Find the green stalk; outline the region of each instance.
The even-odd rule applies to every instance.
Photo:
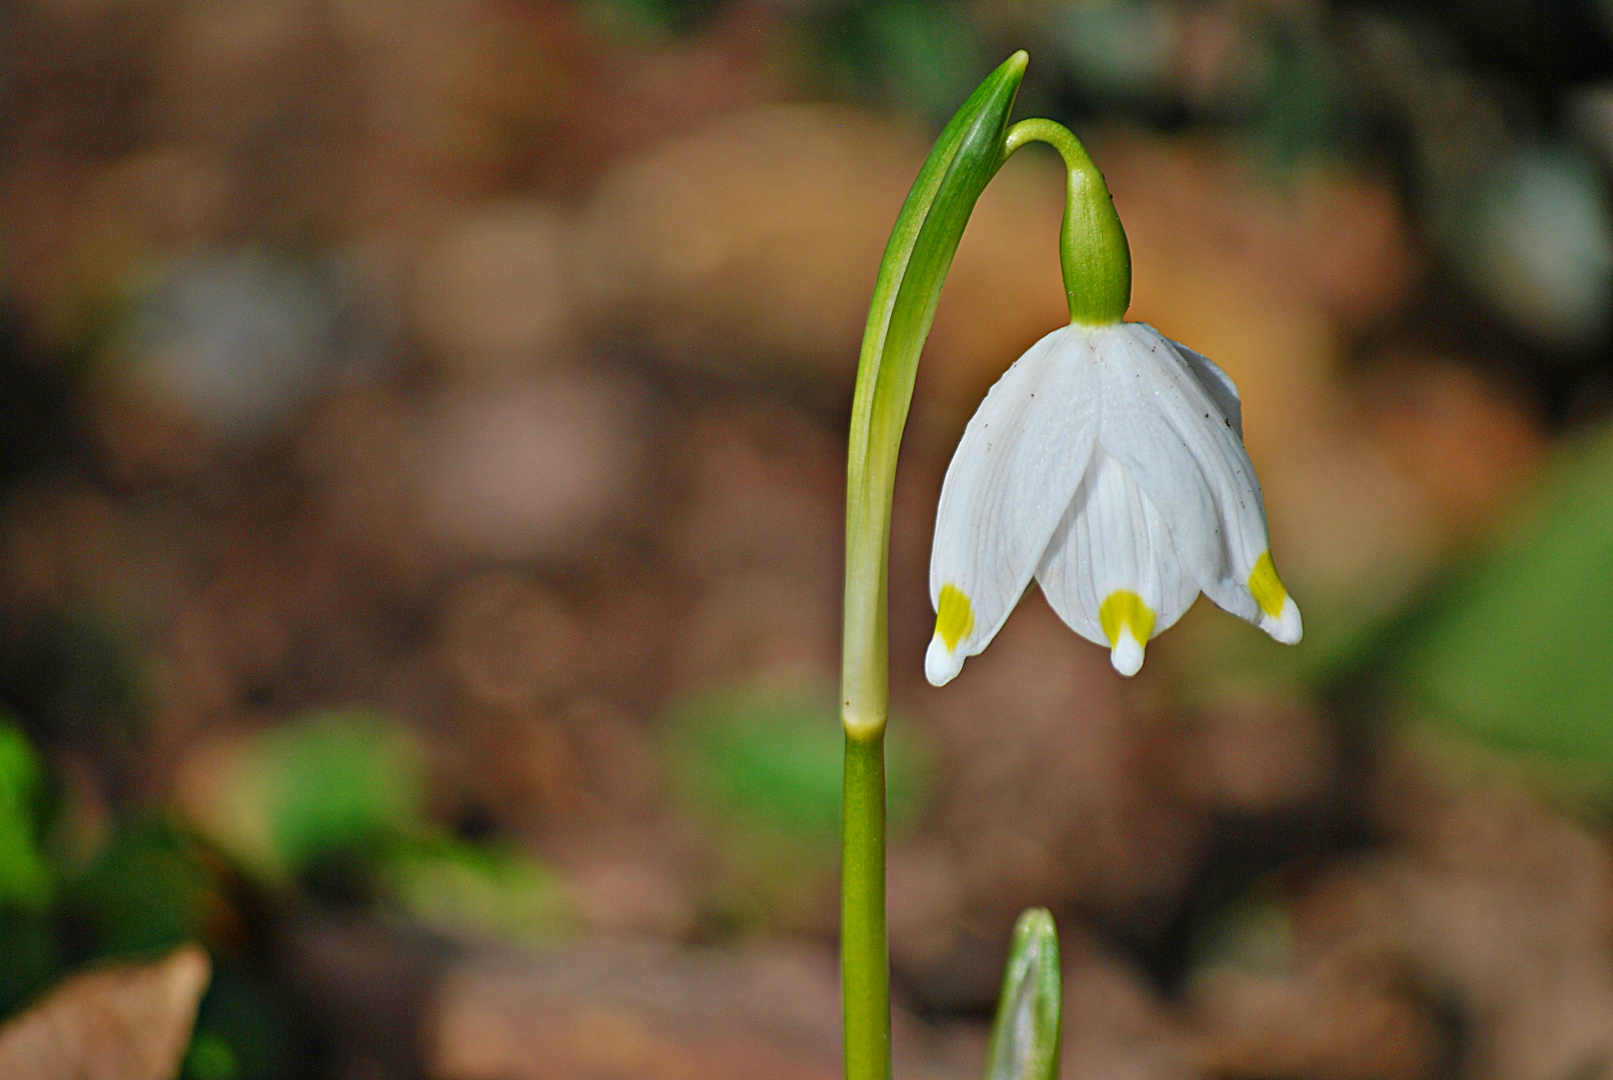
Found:
[[[1028,119],[1012,126],[1005,139],[1005,158],[1030,141],[1049,143],[1061,156],[1067,169],[1067,193],[1060,240],[1061,267],[1072,324],[1105,325],[1120,321],[1129,307],[1131,282],[1129,245],[1104,178],[1081,143],[1066,127],[1048,119]]]
[[[848,730],[845,748],[843,806],[842,958],[845,1070],[848,1080],[881,1080],[891,1075],[890,1018],[885,887],[885,834],[886,806],[883,729],[868,736],[853,736]]]
[[[885,804],[883,736],[888,710],[887,580],[891,502],[898,448],[909,408],[920,350],[931,326],[943,281],[976,200],[1005,158],[1006,120],[1028,59],[1023,50],[1013,55],[982,83],[944,129],[921,170],[898,217],[878,274],[859,362],[848,451],[847,542],[842,681],[842,717],[847,739],[843,798],[842,947],[846,1080],[888,1080],[891,1072],[889,983],[885,904]]]

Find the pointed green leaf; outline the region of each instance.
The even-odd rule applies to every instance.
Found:
[[[887,702],[886,579],[891,497],[898,450],[911,399],[920,352],[932,324],[941,289],[965,227],[980,194],[1004,161],[1008,117],[1028,59],[1023,50],[1014,54],[978,87],[942,132],[920,172],[897,218],[878,274],[862,346],[850,428],[848,472],[845,632],[843,643],[844,718],[848,731],[867,738],[883,729]]]
[[[1012,937],[1001,996],[987,1053],[986,1080],[1055,1080],[1059,1071],[1061,1027],[1061,974],[1057,936],[1053,918],[1046,909],[1029,909],[1021,915]]]

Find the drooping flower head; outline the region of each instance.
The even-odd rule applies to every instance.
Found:
[[[994,386],[968,425],[943,483],[932,552],[930,590],[938,620],[924,663],[929,681],[941,686],[990,643],[1034,576],[1057,614],[1079,634],[1110,649],[1114,668],[1128,677],[1140,670],[1147,641],[1177,622],[1202,591],[1223,608],[1262,627],[1279,642],[1297,643],[1302,633],[1299,610],[1280,582],[1271,557],[1261,490],[1243,444],[1241,408],[1235,385],[1213,362],[1144,324],[1122,322],[1130,292],[1130,251],[1103,178],[1072,134],[1049,121],[1026,121],[1009,132],[1008,151],[1033,138],[1051,142],[1065,158],[1070,180],[1060,253],[1073,322],[1038,341]]]
[[[1034,575],[1058,616],[1085,638],[1110,648],[1113,665],[1126,676],[1140,669],[1148,640],[1174,624],[1202,591],[1225,609],[1262,627],[1280,642],[1296,643],[1302,634],[1299,611],[1278,578],[1271,558],[1261,491],[1242,441],[1241,407],[1234,384],[1214,363],[1143,324],[1118,322],[1099,326],[1069,325],[1047,335],[1018,360],[992,389],[966,429],[943,484],[934,541],[930,585],[938,622],[925,660],[928,680],[942,686],[991,641]]]

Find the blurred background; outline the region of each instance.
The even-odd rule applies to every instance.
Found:
[[[1134,249],[1135,317],[1213,357],[1238,381],[1281,571],[1305,613],[1306,641],[1288,650],[1202,601],[1128,682],[1030,592],[991,649],[942,692],[923,683],[928,542],[942,472],[965,420],[1001,370],[1065,317],[1056,250],[1063,176],[1051,152],[1020,153],[989,188],[964,238],[920,373],[896,500],[892,573],[891,936],[900,1076],[977,1076],[1010,925],[1023,906],[1050,906],[1064,935],[1067,1077],[1139,1080],[1603,1080],[1613,1073],[1613,13],[1607,0],[976,0],[12,0],[0,13],[0,1009],[16,1015],[76,970],[128,963],[123,981],[75,982],[52,999],[64,1061],[114,1018],[138,1015],[156,1065],[104,1062],[102,1076],[236,1080],[507,1080],[838,1076],[836,693],[845,429],[859,335],[886,234],[934,134],[980,78],[1017,47],[1033,57],[1017,111],[1073,125],[1107,175]],[[213,973],[197,1012],[195,965],[141,966],[185,941],[205,946]]]

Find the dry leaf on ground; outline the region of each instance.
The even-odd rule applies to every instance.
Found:
[[[0,1027],[0,1076],[15,1080],[168,1080],[178,1075],[181,1058],[188,1044],[200,999],[210,979],[210,963],[204,950],[189,944],[155,962],[103,968],[70,976],[32,1007]]]

